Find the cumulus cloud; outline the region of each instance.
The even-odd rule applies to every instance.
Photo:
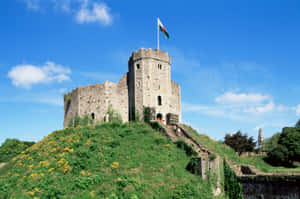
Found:
[[[24,0],[25,3],[28,9],[35,10],[35,11],[40,9],[39,2],[39,0]]]
[[[110,25],[112,22],[112,17],[110,13],[109,12],[110,9],[109,8],[106,4],[102,3],[94,3],[91,8],[90,7],[89,9],[87,4],[83,4],[83,5],[79,11],[77,13],[76,19],[78,23],[95,23],[95,22],[99,23],[103,25]]]
[[[42,83],[49,83],[54,81],[59,82],[70,80],[69,74],[72,73],[70,69],[54,63],[55,62],[46,62],[46,64],[42,66],[28,65],[19,65],[15,66],[9,71],[8,76],[12,81],[13,85],[29,89],[32,85]]]
[[[209,105],[191,104],[182,102],[183,112],[192,112],[204,114],[210,116],[227,118],[233,120],[250,122],[251,121],[255,121],[260,118],[268,117],[276,115],[280,115],[288,113],[295,110],[295,107],[290,107],[282,105],[276,105],[270,95],[263,94],[259,93],[243,93],[225,92],[224,94],[220,95],[215,98],[215,103]],[[300,104],[299,106],[299,112],[300,110]]]
[[[296,115],[299,116],[300,116],[300,103],[296,108]]]
[[[113,20],[113,16],[110,12],[110,7],[106,4],[97,0],[23,0],[26,4],[27,8],[36,11],[41,10],[45,11],[48,8],[53,8],[54,10],[64,12],[68,14],[72,15],[79,24],[90,23],[97,23],[105,26],[107,25],[111,25]]]
[[[254,104],[261,103],[265,101],[270,99],[271,98],[267,95],[265,95],[254,93],[238,93],[228,92],[216,98],[215,101],[219,103],[226,104],[238,103],[239,104],[250,104],[248,103]]]
[[[275,106],[274,101],[273,103],[272,101],[262,106],[260,106],[252,107],[246,110],[246,112],[257,114],[265,113],[270,112],[274,110]]]

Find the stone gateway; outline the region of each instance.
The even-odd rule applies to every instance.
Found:
[[[154,50],[141,48],[138,52],[133,52],[128,62],[128,72],[120,79],[119,83],[115,83],[107,81],[100,84],[90,85],[86,87],[80,86],[68,93],[64,95],[64,127],[68,126],[70,120],[77,116],[82,117],[87,115],[93,120],[94,124],[107,121],[107,112],[110,107],[118,113],[124,122],[134,119],[138,115],[142,118],[144,107],[150,107],[153,118],[164,122],[171,121],[172,123],[181,122],[180,85],[171,80],[171,60],[167,53],[157,49]]]

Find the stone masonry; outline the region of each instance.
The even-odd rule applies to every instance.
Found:
[[[76,116],[82,117],[86,115],[90,116],[94,121],[94,123],[101,122],[105,120],[109,106],[119,113],[123,121],[126,122],[134,119],[135,115],[139,115],[142,116],[144,107],[151,107],[155,112],[156,118],[161,120],[166,121],[168,115],[175,115],[179,123],[181,120],[180,86],[171,79],[171,60],[167,53],[157,49],[154,50],[142,48],[138,51],[133,52],[128,62],[128,67],[129,71],[120,79],[119,83],[115,83],[107,81],[100,84],[90,85],[85,87],[81,86],[64,95],[64,127],[68,126],[70,119],[72,119]]]

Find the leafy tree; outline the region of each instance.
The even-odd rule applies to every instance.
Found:
[[[36,143],[34,142],[28,142],[24,141],[24,142],[17,139],[6,139],[4,143],[1,145],[0,150],[0,162],[6,162],[13,158],[14,157],[19,154],[26,149]]]
[[[256,141],[255,143],[253,137],[249,137],[245,134],[242,134],[241,131],[238,131],[238,132],[232,135],[228,134],[226,134],[224,142],[227,145],[231,147],[237,152],[241,155],[241,153],[246,152],[253,152],[256,145]]]
[[[272,150],[268,153],[268,155],[267,159],[271,164],[276,165],[288,166],[292,166],[295,161],[300,162],[300,127],[284,127],[282,131],[278,140],[278,145]]]
[[[299,119],[295,126],[296,127],[300,127],[300,119]]]
[[[270,152],[271,151],[278,146],[278,141],[280,136],[280,132],[279,132],[275,134],[270,138],[267,138],[264,143],[264,149],[266,152]]]

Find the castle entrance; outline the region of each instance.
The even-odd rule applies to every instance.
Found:
[[[157,118],[158,121],[163,122],[163,118],[161,113],[158,113],[156,118]]]

